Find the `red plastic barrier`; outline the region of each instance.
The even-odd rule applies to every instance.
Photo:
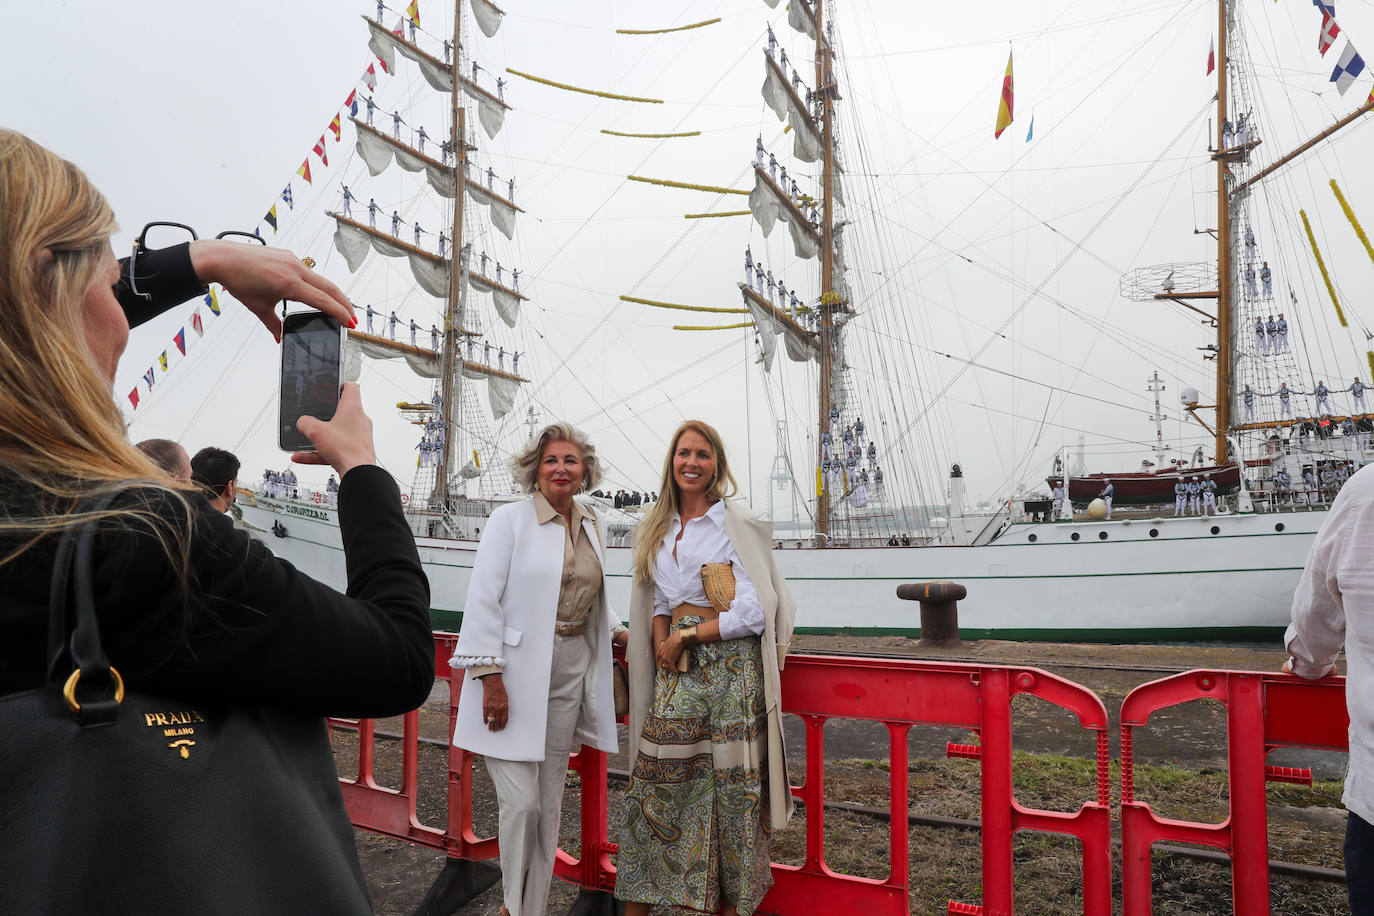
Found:
[[[908,731],[913,724],[951,725],[975,730],[980,738],[982,825],[982,906],[949,902],[948,913],[1003,915],[1013,913],[1012,835],[1018,830],[1035,830],[1075,835],[1081,842],[1085,914],[1111,914],[1110,824],[1107,715],[1101,700],[1087,689],[1040,670],[898,660],[797,655],[789,657],[782,678],[783,711],[801,716],[807,735],[805,784],[793,793],[805,803],[807,857],[799,868],[774,864],[775,884],[760,908],[770,913],[908,914]],[[889,730],[891,871],[886,879],[876,880],[839,874],[826,867],[824,851],[824,723],[836,717],[882,722]],[[1011,699],[1024,692],[1077,714],[1081,725],[1096,732],[1097,796],[1072,814],[1024,808],[1013,798]],[[957,756],[975,756],[967,745],[955,747]]]
[[[1148,916],[1151,912],[1151,848],[1155,842],[1170,841],[1212,846],[1232,857],[1233,912],[1249,916],[1270,913],[1269,868],[1265,780],[1311,784],[1310,771],[1266,766],[1267,754],[1278,746],[1346,750],[1348,721],[1344,697],[1344,677],[1331,677],[1313,681],[1276,673],[1198,670],[1141,685],[1128,695],[1122,706],[1121,771],[1123,870],[1123,899],[1125,916]],[[1133,729],[1144,726],[1155,711],[1203,698],[1219,700],[1226,708],[1229,785],[1229,816],[1219,824],[1207,824],[1160,818],[1134,796]]]

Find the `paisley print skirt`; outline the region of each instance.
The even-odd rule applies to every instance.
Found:
[[[759,637],[751,636],[691,647],[691,666],[686,673],[656,671],[653,703],[646,718],[625,800],[625,812],[617,863],[617,896],[620,900],[675,907],[698,913],[716,913],[723,904],[735,903],[741,916],[752,914],[772,882],[768,851],[767,724],[764,678]],[[702,617],[684,616],[678,626],[702,622]]]

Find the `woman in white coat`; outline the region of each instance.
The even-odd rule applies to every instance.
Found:
[[[500,859],[503,877],[503,915],[543,916],[553,870],[568,757],[575,742],[613,753],[618,749],[612,690],[611,644],[624,630],[607,606],[599,528],[594,511],[574,501],[574,494],[597,485],[600,475],[594,448],[585,435],[564,422],[547,426],[512,463],[517,481],[534,494],[531,499],[501,507],[491,515],[481,540],[467,594],[461,631],[451,666],[466,669],[452,743],[483,756],[498,797]]]

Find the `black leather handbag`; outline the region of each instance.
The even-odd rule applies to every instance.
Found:
[[[50,662],[46,685],[0,699],[0,914],[293,913],[367,913],[371,910],[323,719],[286,710],[145,693],[136,683],[125,684],[104,653],[92,592],[93,523],[63,535],[54,566],[50,599]]]

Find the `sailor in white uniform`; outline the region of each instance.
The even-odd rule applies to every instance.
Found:
[[[487,274],[487,266],[489,258],[487,253],[483,251],[480,256],[479,262],[480,266],[479,273],[485,277]]]
[[[1262,286],[1262,294],[1264,299],[1273,299],[1272,284],[1272,273],[1265,260],[1259,273]]]
[[[1268,351],[1267,338],[1265,325],[1262,318],[1257,317],[1255,321],[1254,331],[1256,336],[1257,350],[1257,355],[1267,355]]]
[[[777,174],[777,163],[776,156],[770,153],[768,164],[770,179],[776,180]]]
[[[1247,384],[1243,393],[1243,400],[1247,422],[1255,420],[1255,415],[1254,406],[1255,394],[1251,386]]]
[[[1281,500],[1287,502],[1291,502],[1292,498],[1291,488],[1292,484],[1291,476],[1285,468],[1281,468],[1275,476],[1275,505]]]
[[[1278,328],[1274,317],[1270,315],[1266,324],[1266,330],[1268,338],[1268,347],[1270,354],[1277,354],[1279,345],[1278,336]]]
[[[1212,515],[1216,514],[1217,508],[1215,493],[1217,486],[1216,482],[1211,479],[1209,475],[1204,475],[1204,479],[1201,483],[1203,515]]]
[[[495,175],[494,170],[490,165],[486,172],[486,186],[489,191],[493,190],[493,184]]]
[[[467,339],[467,360],[472,361],[474,357],[474,342],[473,338],[469,336]]]
[[[399,227],[401,221],[398,214],[398,211],[393,210],[391,221],[392,232],[394,237],[399,237]]]
[[[409,322],[410,340],[411,346],[417,346],[416,339],[416,335],[418,328],[418,326],[412,317]]]
[[[504,285],[502,278],[503,267],[498,260],[495,264],[496,282],[499,285]]]
[[[831,457],[833,438],[832,433],[827,429],[821,435],[820,441],[821,447],[821,456],[823,461],[827,460]]]
[[[348,187],[349,186],[343,185],[343,212],[345,216],[351,217],[351,203],[355,198]]]
[[[1309,465],[1303,469],[1303,478],[1305,490],[1304,503],[1313,503],[1316,492],[1316,479],[1312,469]]]
[[[497,90],[498,100],[504,101],[504,90],[505,80],[501,77],[497,77]]]
[[[375,219],[378,207],[375,202],[375,198],[370,198],[368,208],[369,227],[375,229]]]
[[[413,226],[414,230],[414,243],[415,247],[421,247],[421,236],[424,234],[420,224],[416,221]]]
[[[762,142],[761,134],[757,137],[756,144],[756,150],[755,165],[761,169],[765,164],[764,156],[765,152],[764,146]]]
[[[754,264],[750,247],[747,246],[745,257],[745,273],[747,285],[753,286],[753,278]]]
[[[832,405],[829,414],[830,425],[832,429],[837,426],[840,418],[840,412],[838,407]]]
[[[471,82],[476,84],[478,79],[479,65],[477,61],[473,60],[471,63]]]
[[[875,493],[877,498],[881,500],[884,496],[884,481],[882,469],[880,467],[875,469],[874,478]]]
[[[502,371],[504,371],[504,360],[505,354],[504,347],[502,346],[498,348],[498,368]]]
[[[1202,489],[1197,476],[1192,476],[1187,484],[1188,502],[1188,514],[1197,515],[1201,513],[1200,497]]]
[[[518,363],[521,354],[516,350],[512,355],[512,374],[518,374]]]
[[[1234,146],[1235,141],[1233,125],[1229,118],[1223,120],[1221,135],[1222,149],[1228,149]]]
[[[513,177],[508,179],[508,189],[507,200],[514,203],[514,193],[515,181]]]
[[[854,453],[854,435],[852,426],[848,425],[843,429],[842,437],[845,447],[845,454],[847,458],[852,458]]]
[[[1174,488],[1175,498],[1175,505],[1174,516],[1177,517],[1186,513],[1188,497],[1188,493],[1187,484],[1180,478],[1176,483]]]
[[[517,292],[519,291],[519,269],[513,267],[511,273],[512,274],[511,289]]]
[[[395,329],[399,320],[394,309],[390,314],[388,321],[389,323],[389,332],[388,336],[393,340],[395,339]]]
[[[790,291],[790,297],[791,313],[800,318],[801,314],[801,300],[797,297],[795,288]]]
[[[436,325],[432,324],[431,329],[431,349],[437,351],[439,347],[439,333]]]
[[[366,124],[369,126],[373,126],[373,119],[375,108],[375,102],[371,96],[365,96],[366,114]]]
[[[872,442],[869,442],[866,454],[870,465],[876,466],[877,456],[876,444]]]
[[[1256,273],[1251,263],[1247,263],[1246,269],[1244,273],[1245,288],[1245,298],[1249,300],[1257,299]]]
[[[1293,418],[1293,413],[1291,403],[1291,393],[1285,382],[1281,382],[1280,388],[1276,392],[1280,400],[1281,418]]]
[[[418,146],[418,151],[423,155],[425,142],[429,138],[422,124],[418,130],[417,134]]]
[[[1330,411],[1328,400],[1330,391],[1321,379],[1315,386],[1314,392],[1317,415],[1328,414]]]
[[[1367,386],[1361,382],[1360,377],[1354,377],[1352,384],[1348,388],[1352,395],[1353,399],[1354,407],[1361,412],[1367,412],[1367,408],[1365,400],[1365,391]]]
[[[1252,260],[1256,244],[1255,236],[1252,228],[1247,227],[1245,234],[1245,244],[1247,255],[1247,260]]]
[[[442,229],[438,236],[438,247],[437,252],[440,257],[445,256],[445,251],[447,240],[446,235]]]
[[[788,60],[785,48],[780,51],[779,61],[780,63],[780,68],[783,74],[786,79]]]
[[[1106,519],[1111,518],[1114,489],[1112,482],[1108,479],[1104,488],[1098,495],[1103,501],[1106,507]]]
[[[1288,339],[1288,323],[1283,313],[1280,313],[1276,324],[1276,329],[1278,333],[1277,344],[1278,348],[1277,352],[1282,353],[1287,353],[1289,348]]]
[[[393,138],[399,140],[400,138],[400,126],[404,123],[399,114],[399,111],[393,111]]]
[[[1056,480],[1053,485],[1052,492],[1052,519],[1058,519],[1062,510],[1065,497],[1065,490],[1061,480]],[[872,448],[872,443],[869,447]]]
[[[776,38],[770,25],[766,25],[767,35],[767,54],[771,57],[773,56],[777,43]]]
[[[489,366],[490,362],[490,341],[484,341],[483,364]]]
[[[774,301],[776,285],[771,269],[769,270],[766,276],[766,281],[768,300],[771,305]]]

